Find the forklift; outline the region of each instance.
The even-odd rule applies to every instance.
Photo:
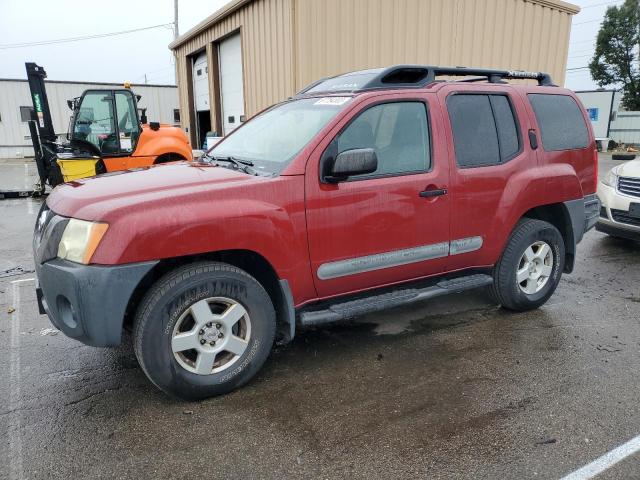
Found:
[[[39,179],[33,190],[19,191],[0,191],[0,199],[39,196],[45,193],[47,185],[53,188],[62,183],[74,181],[108,172],[148,166],[177,160],[192,160],[192,150],[187,136],[180,128],[155,122],[148,122],[145,109],[139,109],[137,104],[141,97],[133,94],[128,83],[121,89],[88,89],[79,97],[66,101],[72,112],[66,142],[59,142],[52,121],[45,85],[46,71],[36,64],[28,62],[25,66],[33,104],[32,119],[28,123]]]

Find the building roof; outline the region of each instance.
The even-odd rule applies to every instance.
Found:
[[[76,81],[54,80],[45,79],[45,83],[58,84],[75,84],[88,85],[111,86],[115,86],[121,88],[123,88],[125,82],[120,83],[108,82],[84,81]],[[152,87],[173,88],[177,88],[177,85],[163,84],[148,84],[130,83],[130,87]],[[0,82],[22,82],[27,83],[29,80],[25,79],[0,78]]]
[[[170,43],[168,48],[174,49],[181,45],[216,23],[238,10],[243,6],[255,0],[231,0],[231,1],[215,12],[204,20]]]
[[[241,8],[245,5],[256,0],[231,0],[231,1],[198,24],[176,39],[168,45],[169,49],[174,50],[191,39]],[[555,9],[574,15],[580,12],[580,7],[570,3],[560,0],[524,0],[524,1]]]

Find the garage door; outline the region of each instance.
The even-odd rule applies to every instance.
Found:
[[[221,102],[222,120],[223,131],[225,135],[236,129],[244,119],[244,95],[241,43],[241,39],[240,34],[236,34],[223,41],[219,45],[219,59]]]
[[[193,79],[194,87],[195,107],[196,111],[203,111],[210,110],[209,101],[209,93],[208,70],[206,52],[203,52],[195,58],[193,65]]]

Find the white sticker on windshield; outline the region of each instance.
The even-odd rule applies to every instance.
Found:
[[[316,105],[322,105],[339,106],[344,104],[349,101],[352,97],[325,97],[318,100],[313,104]]]

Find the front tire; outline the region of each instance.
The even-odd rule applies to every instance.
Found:
[[[196,400],[227,393],[243,385],[253,377],[265,362],[272,348],[276,329],[275,311],[269,296],[262,286],[246,272],[228,264],[213,262],[200,262],[179,268],[165,275],[152,287],[142,300],[134,321],[134,347],[136,356],[144,372],[155,385],[170,395],[189,400]]]
[[[517,311],[524,311],[537,308],[544,304],[553,294],[559,282],[564,269],[565,255],[565,246],[562,236],[556,227],[549,223],[539,220],[524,218],[517,224],[498,263],[494,268],[493,275],[494,282],[491,288],[492,297],[506,309]]]

